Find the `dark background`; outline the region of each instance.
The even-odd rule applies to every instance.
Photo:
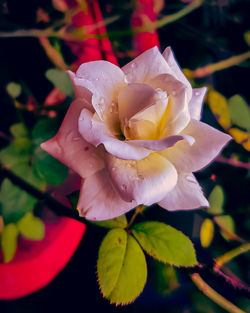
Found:
[[[197,293],[185,270],[177,272],[182,286],[170,295],[159,295],[153,287],[149,265],[149,277],[144,292],[134,303],[126,307],[116,307],[101,297],[96,279],[96,260],[99,245],[106,231],[97,227],[89,226],[77,251],[63,271],[45,288],[27,297],[13,301],[0,301],[0,312],[6,313],[41,312],[92,312],[96,311],[107,312],[208,312],[204,306],[201,311],[195,303],[202,300],[201,293],[197,301],[191,296]],[[204,5],[189,15],[159,30],[161,47],[171,46],[181,66],[190,69],[219,61],[244,52],[249,49],[243,37],[244,32],[249,29],[249,1],[225,0],[206,1]],[[10,98],[5,91],[6,86],[10,81],[21,82],[30,90],[40,104],[53,87],[44,75],[46,70],[54,67],[48,59],[36,38],[0,38],[0,55],[1,131],[8,134],[10,125],[18,121],[18,116]],[[207,196],[216,183],[222,185],[226,192],[226,202],[225,209],[228,214],[233,214],[236,208],[246,208],[249,201],[249,181],[246,170],[215,163],[196,175]],[[200,211],[169,213],[156,206],[146,212],[144,217],[164,221],[188,234],[195,244],[199,260],[204,263],[211,261],[216,251],[227,251],[238,244],[224,241],[217,233],[215,240],[214,251],[201,249],[197,229],[204,217]],[[40,7],[49,13],[52,20],[58,19],[63,15],[54,10],[49,0],[40,0],[0,1],[0,31],[8,31],[26,28],[45,28],[44,22],[36,23],[36,11]],[[245,62],[239,66],[221,71],[201,80],[200,84],[208,84],[227,97],[240,93],[249,102],[250,98],[249,77],[249,63]],[[109,26],[107,30],[128,29],[134,5],[134,1],[111,1],[99,1],[104,17],[121,14],[119,21]],[[214,286],[225,296],[239,304],[245,302],[239,293],[214,276],[206,275],[207,281]],[[249,263],[244,255],[237,259],[237,273],[246,283],[250,281]],[[125,52],[131,49],[131,36],[110,38],[116,51]],[[245,215],[238,214],[235,218],[237,233],[244,238],[249,238]],[[173,13],[185,5],[180,1],[167,1],[159,17]],[[233,142],[224,151],[225,155],[233,151],[246,158],[248,153],[240,146]],[[203,120],[220,129],[214,117],[206,106],[203,115]],[[31,128],[35,122],[31,112],[24,116]],[[64,47],[68,62],[73,59],[73,55]],[[125,64],[130,58],[119,58],[120,65]],[[224,312],[215,305],[212,312]],[[212,173],[216,175],[217,182],[210,180]],[[6,145],[5,141],[1,138],[1,146]],[[152,260],[148,257],[147,262],[151,264]]]

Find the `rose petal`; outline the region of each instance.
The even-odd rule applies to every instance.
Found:
[[[122,69],[124,72],[129,83],[146,83],[153,78],[158,75],[164,73],[173,73],[162,55],[157,47],[153,47],[140,55],[123,67]]]
[[[115,137],[102,121],[95,119],[93,115],[89,110],[83,109],[79,118],[79,131],[83,138],[88,142],[97,147],[98,145],[103,144],[108,152],[117,157],[124,159],[135,160],[139,160],[147,156],[151,152],[146,149],[139,147],[137,147],[129,142],[125,141],[122,141]]]
[[[130,201],[134,200],[139,204],[150,205],[163,199],[166,195],[175,185],[177,181],[177,173],[173,165],[163,157],[156,153],[152,153],[147,157],[139,161],[128,161],[119,159],[110,155],[107,155],[107,165],[111,178],[113,184],[118,191],[121,197],[126,201]]]
[[[140,84],[136,83],[134,84],[130,84],[121,90],[118,97],[118,104],[119,118],[122,124],[121,126],[123,127],[126,119],[127,121],[138,112],[148,107],[154,103],[155,99],[156,91],[151,87],[145,84]]]
[[[85,218],[92,220],[102,220],[111,219],[119,216],[127,212],[137,206],[137,203],[133,202],[129,202],[123,201],[111,183],[107,170],[104,169],[87,178],[82,185],[79,200],[77,207],[81,216],[85,216]]]
[[[158,140],[134,140],[130,141],[131,145],[135,145],[137,147],[142,147],[148,149],[152,151],[160,151],[164,150],[173,146],[178,142],[184,139],[188,142],[189,145],[193,145],[195,141],[193,137],[188,135],[176,135],[174,136],[170,136],[166,138]]]
[[[204,196],[201,188],[193,174],[179,174],[177,183],[175,187],[167,194],[165,198],[157,203],[162,207],[170,211],[181,210],[185,210],[196,209],[200,207],[208,207],[209,205],[208,201]]]
[[[177,168],[178,172],[183,172],[188,173],[197,171],[201,169],[210,163],[220,152],[224,146],[232,137],[206,124],[196,120],[191,120],[189,124],[183,131],[180,135],[187,135],[192,136],[195,140],[194,144],[191,147],[185,140],[179,142],[174,146],[159,153],[167,158]]]
[[[123,71],[117,66],[109,62],[105,61],[94,61],[92,62],[85,63],[80,66],[75,74],[69,71],[72,80],[76,90],[76,95],[81,95],[82,91],[81,90],[82,88],[87,89],[93,94],[92,99],[92,104],[100,118],[104,119],[103,115],[106,109],[108,109],[113,101],[116,101],[117,95],[118,90],[125,84],[125,77]]]
[[[126,138],[133,139],[157,139],[161,138],[161,123],[168,104],[168,98],[166,92],[162,91],[157,91],[156,88],[156,92],[153,98],[152,97],[153,104],[145,107],[137,113],[131,117],[124,128],[124,133],[126,136]],[[128,138],[126,134],[126,133],[128,133]]]
[[[82,109],[87,106],[86,104],[87,102],[83,99],[79,99],[74,101],[71,105],[58,132],[56,136],[49,140],[41,144],[41,148],[63,163],[67,166],[71,168],[82,177],[87,177],[93,174],[97,171],[104,167],[103,159],[98,155],[98,151],[81,137],[78,131],[78,118]]]
[[[181,82],[187,87],[187,92],[188,100],[189,102],[192,96],[192,88],[190,83],[182,71],[177,62],[171,47],[167,47],[164,51],[163,53],[163,57],[164,57],[173,74],[175,78]]]
[[[197,88],[193,89],[192,97],[189,103],[189,111],[191,118],[196,120],[200,120],[203,103],[207,89],[206,87],[201,87],[203,88]]]
[[[167,92],[169,99],[168,104],[161,123],[162,131],[162,137],[166,137],[172,135],[176,135],[186,127],[190,120],[190,116],[188,107],[187,92],[187,87],[177,80],[171,75],[167,74],[161,74],[154,78],[155,79],[150,80],[149,84],[154,88],[159,88]]]

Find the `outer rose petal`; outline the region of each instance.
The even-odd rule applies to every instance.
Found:
[[[163,129],[162,136],[164,137],[177,134],[181,131],[186,127],[190,120],[190,116],[188,106],[187,92],[187,88],[184,84],[177,80],[171,75],[167,74],[161,74],[154,78],[148,83],[154,88],[160,88],[166,91],[169,97],[168,105],[163,117],[163,121],[161,122]]]
[[[113,64],[106,61],[94,61],[92,62],[85,63],[80,66],[75,74],[69,71],[69,74],[77,91],[76,95],[81,94],[81,89],[86,88],[93,94],[92,99],[92,104],[101,119],[103,119],[103,115],[105,111],[111,104],[113,100],[116,100],[118,91],[121,87],[125,85],[125,77],[123,71],[117,66]]]
[[[41,144],[41,148],[59,160],[67,166],[71,168],[82,177],[87,177],[93,175],[97,171],[104,167],[104,163],[102,159],[98,154],[96,149],[81,137],[78,131],[78,120],[81,110],[85,107],[87,102],[83,99],[73,101],[71,105],[58,132],[56,136],[46,142]]]
[[[177,183],[175,187],[170,191],[162,201],[158,202],[159,205],[166,209],[170,211],[181,210],[185,210],[196,209],[200,207],[208,207],[209,205],[208,201],[204,196],[201,188],[193,174],[179,174]]]
[[[194,89],[193,88],[192,97],[189,103],[189,111],[191,118],[196,120],[200,120],[201,116],[201,114],[204,98],[207,91],[207,88],[205,87],[201,87],[203,88],[198,88]]]
[[[172,47],[168,47],[164,50],[163,54],[163,58],[164,57],[167,63],[170,67],[175,78],[183,83],[187,88],[188,101],[191,99],[192,95],[192,88],[190,83],[186,77],[183,73],[178,64],[176,60],[173,52],[171,48]]]
[[[94,220],[102,220],[111,219],[119,216],[127,212],[137,206],[137,202],[129,202],[123,201],[115,189],[110,181],[109,175],[107,170],[103,169],[92,176],[87,178],[82,185],[79,200],[77,207],[79,211],[81,216],[85,216],[87,219]]]
[[[176,185],[177,179],[177,174],[176,170],[172,164],[157,153],[152,153],[147,157],[139,161],[127,161],[119,159],[110,155],[107,155],[107,164],[113,185],[115,186],[122,198],[126,201],[130,201],[134,200],[139,204],[150,205],[164,198],[167,192],[171,190]]]
[[[157,47],[153,47],[140,55],[123,67],[122,69],[126,75],[126,77],[129,83],[146,83],[154,77],[164,73],[172,73],[172,71]]]
[[[95,120],[92,113],[85,109],[83,109],[79,118],[79,131],[85,140],[97,147],[98,145],[103,144],[108,152],[120,158],[124,159],[135,160],[139,160],[145,157],[150,154],[150,151],[142,147],[138,147],[134,145],[130,144],[130,142],[122,141],[117,138],[113,135],[102,121]]]
[[[220,152],[224,146],[232,137],[208,125],[196,120],[191,120],[188,126],[183,130],[181,134],[191,136],[195,139],[195,143],[191,146],[185,141],[178,142],[175,146],[160,152],[160,154],[167,158],[170,162],[174,164],[178,172],[188,173],[197,171],[201,169],[210,163]]]

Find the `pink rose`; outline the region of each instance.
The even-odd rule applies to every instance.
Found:
[[[201,169],[209,163],[221,150],[231,137],[199,121],[206,88],[193,89],[176,62],[173,54],[169,46],[161,55],[158,48],[154,47],[140,55],[121,69],[106,61],[97,61],[85,63],[80,66],[76,73],[68,72],[74,84],[76,100],[72,103],[56,136],[41,145],[42,148],[78,173],[83,178],[78,205],[80,215],[93,220],[100,220],[111,219],[127,212],[140,204],[149,205],[156,203],[168,210],[188,210],[208,206],[208,202],[202,192],[201,188],[192,173]]]

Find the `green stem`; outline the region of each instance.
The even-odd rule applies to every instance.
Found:
[[[140,206],[137,206],[133,215],[130,220],[130,221],[127,226],[126,229],[129,229],[133,223],[138,214],[142,213],[146,207],[147,206],[142,205],[138,205]]]
[[[176,21],[187,15],[198,8],[203,4],[203,0],[196,0],[187,5],[182,9],[175,13],[169,16],[167,16],[155,22],[156,28],[159,28],[166,25]]]
[[[246,52],[236,56],[231,57],[227,59],[213,64],[209,64],[203,67],[199,68],[198,68],[192,72],[192,77],[195,78],[199,78],[210,75],[215,72],[221,70],[237,65],[243,62],[249,58],[250,58],[250,51],[248,51]]]
[[[101,26],[110,24],[116,21],[120,16],[115,16],[110,18],[109,18],[100,23],[86,27],[85,28],[85,35],[84,32],[81,38],[77,38],[69,34],[61,33],[50,28],[49,29],[41,30],[34,29],[30,30],[19,30],[12,32],[0,32],[0,37],[6,38],[15,37],[54,37],[66,40],[81,40],[89,38],[95,38],[98,36],[94,34],[86,34],[86,30],[92,30]],[[133,28],[133,30],[123,30],[109,31],[108,35],[111,36],[120,36],[118,37],[131,35],[134,33],[138,33],[148,31],[153,31],[158,28],[162,27],[173,22],[174,22],[190,13],[201,6],[203,4],[203,0],[196,0],[191,3],[187,5],[182,9],[175,13],[165,17],[160,20],[156,21],[157,22],[150,23],[146,26],[138,27]],[[100,38],[106,38],[108,34],[99,34]]]
[[[220,268],[221,267],[226,263],[230,262],[229,261],[243,253],[244,253],[250,250],[250,243],[245,243],[238,247],[216,258],[215,261],[216,266]]]
[[[198,289],[205,295],[217,304],[226,310],[231,313],[246,313],[229,301],[223,297],[208,285],[201,277],[198,273],[193,273],[195,274],[190,275],[191,279]]]

